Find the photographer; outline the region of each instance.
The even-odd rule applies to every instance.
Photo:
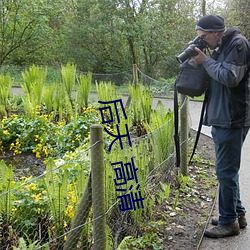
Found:
[[[248,41],[241,34],[240,30],[235,26],[225,31],[224,19],[219,16],[209,15],[201,18],[198,22],[195,28],[198,36],[204,39],[208,46],[213,52],[211,57],[207,56],[200,49],[194,48],[199,55],[191,57],[199,64],[203,64],[204,67],[211,79],[209,85],[206,112],[203,123],[208,126],[212,126],[212,135],[215,146],[216,158],[216,172],[219,183],[219,219],[212,219],[213,227],[204,231],[207,237],[217,238],[238,235],[241,228],[245,228],[247,224],[245,216],[246,211],[242,204],[240,199],[239,182],[239,174],[242,146],[249,129],[250,123],[250,81],[249,77],[250,49]]]

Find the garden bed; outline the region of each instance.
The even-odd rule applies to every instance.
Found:
[[[140,228],[133,228],[133,223],[131,223],[130,232],[135,232],[131,235],[124,235],[123,242],[130,238],[130,242],[125,245],[131,249],[148,249],[156,250],[165,249],[174,250],[185,249],[189,250],[198,249],[211,209],[212,209],[217,189],[217,183],[213,164],[214,158],[214,151],[212,139],[204,135],[201,135],[197,150],[197,154],[194,158],[194,163],[189,166],[188,178],[178,178],[175,170],[171,184],[171,191],[167,199],[163,198],[161,203],[154,205],[153,214],[149,215],[150,219],[143,223]],[[29,154],[25,153],[20,155],[5,157],[6,164],[12,163],[16,177],[27,176],[31,174],[35,176],[44,173],[44,167],[42,159],[37,159],[34,154]],[[193,131],[191,131],[191,138],[195,136]],[[120,244],[119,250],[127,248],[122,248],[122,244]]]
[[[124,237],[118,248],[120,250],[130,249],[131,250],[141,249],[146,250],[182,250],[180,249],[193,250],[198,249],[202,239],[204,230],[214,203],[217,191],[217,182],[215,174],[214,161],[214,148],[212,139],[204,135],[201,135],[194,161],[189,167],[188,176],[185,177],[178,175],[178,169],[173,168],[171,180],[171,189],[166,191],[167,184],[170,180],[166,180],[166,183],[161,184],[163,193],[159,193],[159,190],[155,190],[155,195],[150,195],[149,199],[154,200],[154,205],[147,219],[143,221],[139,228],[135,229],[131,221],[127,218],[127,229],[123,226]],[[191,130],[191,138],[195,138],[195,132]],[[189,146],[192,147],[193,143],[192,141]]]
[[[191,180],[191,184],[186,186],[179,194],[179,203],[175,212],[173,210],[171,204],[166,203],[165,206],[161,206],[160,209],[166,213],[168,218],[168,225],[160,230],[163,236],[164,248],[162,249],[177,250],[183,249],[190,250],[198,249],[200,243],[202,239],[204,230],[215,200],[217,189],[217,182],[215,174],[214,161],[215,157],[214,152],[214,147],[212,139],[206,136],[201,134],[197,150],[198,157],[195,157],[194,163],[189,168],[189,172],[188,174]],[[191,136],[194,137],[194,132],[191,130]]]
[[[211,139],[202,136],[194,162],[189,168],[188,176],[182,176],[174,166],[173,113],[160,101],[152,111],[153,96],[143,85],[129,86],[132,103],[126,110],[126,117],[124,114],[123,105],[119,106],[119,116],[110,118],[106,108],[95,102],[89,106],[91,75],[79,76],[77,85],[75,85],[76,73],[74,65],[67,65],[62,71],[62,82],[49,86],[45,84],[45,72],[41,69],[33,66],[24,74],[23,97],[16,96],[3,103],[1,111],[0,148],[7,165],[2,162],[1,173],[2,183],[0,201],[0,229],[1,246],[9,247],[25,245],[29,247],[48,246],[52,249],[60,249],[69,238],[68,235],[80,201],[81,195],[87,184],[90,170],[90,125],[102,122],[109,133],[104,134],[104,145],[106,152],[113,141],[113,133],[120,122],[121,134],[127,133],[124,128],[129,129],[133,146],[124,145],[124,149],[117,143],[112,146],[112,153],[105,154],[105,204],[107,211],[107,249],[145,249],[181,249],[188,245],[193,250],[199,241],[216,193],[216,181],[213,165],[208,157],[209,149],[213,152]],[[114,181],[119,179],[121,185],[125,185],[112,166],[124,160],[128,163],[133,160],[138,169],[136,182],[143,198],[144,208],[139,206],[119,211],[116,198],[123,196],[126,186],[118,192]],[[107,104],[112,100],[120,101],[114,85],[110,83],[101,83],[96,85],[98,99]],[[93,245],[93,230],[92,213],[90,213],[87,227],[81,239],[76,239],[79,249],[91,249]],[[11,78],[7,75],[4,81],[10,92]],[[36,84],[32,81],[34,72],[41,85]],[[116,106],[109,109],[113,114],[117,114]],[[9,98],[9,94],[6,90],[4,100]],[[76,87],[76,96],[71,94]],[[134,183],[129,182],[130,191]],[[12,152],[10,156],[4,152]],[[13,167],[7,167],[10,162]],[[120,115],[125,118],[120,120]]]
[[[37,159],[33,153],[23,153],[18,155],[14,155],[12,154],[14,153],[10,152],[9,153],[5,153],[5,156],[0,156],[0,160],[4,160],[5,164],[7,165],[11,164],[13,168],[14,175],[16,180],[20,179],[21,177],[38,176],[44,173],[45,170],[44,159]]]

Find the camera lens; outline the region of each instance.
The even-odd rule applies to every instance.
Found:
[[[201,50],[205,49],[207,47],[207,43],[200,37],[198,35],[192,42],[189,47],[186,48],[181,54],[176,57],[178,62],[181,63],[182,63],[187,60],[187,59],[196,55],[198,55],[199,54],[195,51],[195,47],[197,47]]]
[[[192,44],[189,47],[184,50],[181,54],[177,56],[177,60],[179,63],[183,63],[185,61],[189,58],[194,56],[198,54],[195,50],[196,45]]]

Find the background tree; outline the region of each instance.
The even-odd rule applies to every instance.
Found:
[[[176,60],[177,50],[181,51],[194,36],[194,19],[192,18],[194,11],[194,1],[190,1],[168,0],[143,0],[139,1],[123,0],[116,1],[104,0],[77,0],[76,14],[70,23],[71,30],[68,26],[68,37],[65,51],[67,50],[68,59],[73,60],[85,71],[90,70],[95,72],[104,73],[115,72],[130,69],[132,64],[137,64],[144,71],[148,74],[155,77],[162,74],[175,75],[178,65]],[[184,17],[184,12],[189,18]],[[173,62],[175,65],[173,70]],[[191,32],[187,33],[188,29]]]
[[[44,43],[41,38],[45,32],[45,28],[44,24],[46,17],[46,9],[41,3],[41,1],[35,0],[36,1],[21,0],[9,1],[0,1],[0,34],[1,32],[0,41],[1,45],[0,52],[0,66],[6,61],[17,64],[21,65],[33,52],[44,45]],[[25,47],[25,53],[21,50]]]
[[[234,25],[239,27],[244,35],[249,39],[250,39],[250,2],[246,0],[225,0],[222,6],[224,7],[222,11],[223,18],[224,16],[227,27],[233,26]]]
[[[66,35],[67,39],[64,48],[69,60],[75,62],[81,70],[103,73],[115,72],[128,69],[128,59],[129,54],[124,42],[124,38],[121,30],[120,21],[114,14],[117,10],[116,5],[116,1],[106,0],[78,0],[77,2],[75,15],[68,24]],[[132,68],[130,63],[129,68]]]
[[[179,70],[179,65],[175,57],[188,46],[188,42],[194,39],[196,35],[194,29],[195,24],[201,15],[214,13],[218,14],[224,13],[227,22],[235,21],[246,24],[242,18],[248,19],[247,9],[242,16],[239,11],[239,5],[243,6],[245,0],[237,0],[234,9],[227,7],[236,1],[225,0],[222,9],[215,0],[97,0],[8,0],[0,2],[0,30],[1,34],[0,63],[23,65],[37,64],[60,65],[69,62],[76,64],[78,69],[85,72],[90,71],[94,73],[109,73],[122,72],[132,68],[132,64],[137,64],[142,71],[154,78],[169,78],[175,76]]]

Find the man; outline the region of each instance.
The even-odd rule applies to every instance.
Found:
[[[249,75],[250,53],[250,47],[248,41],[241,34],[240,30],[235,26],[225,31],[224,19],[219,16],[209,15],[201,18],[198,22],[195,28],[197,35],[204,39],[208,46],[213,52],[211,57],[206,56],[200,49],[194,48],[199,54],[192,58],[199,64],[203,64],[204,67],[211,79],[208,89],[208,99],[204,121],[204,125],[212,126],[212,136],[215,144],[216,160],[216,172],[219,183],[219,218],[212,220],[213,227],[205,231],[206,237],[218,238],[235,235],[239,235],[239,228],[245,228],[247,224],[245,216],[246,211],[241,202],[239,188],[239,174],[242,146],[249,129],[250,123],[250,79]]]

